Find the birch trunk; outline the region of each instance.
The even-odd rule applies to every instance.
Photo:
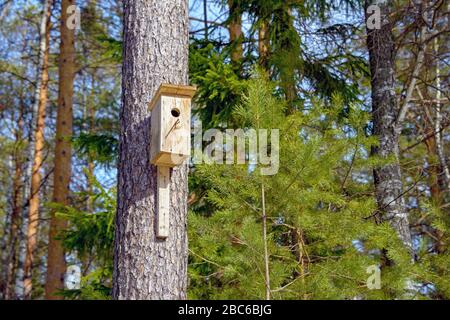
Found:
[[[150,116],[148,105],[161,83],[188,84],[188,0],[135,0],[124,2],[124,31],[122,97],[122,108],[120,118],[121,126],[118,177],[118,202],[116,225],[113,283],[113,299],[185,299],[187,283],[187,242],[186,225],[187,203],[187,164],[171,169],[170,212],[170,222],[169,237],[165,240],[160,240],[155,237],[156,167],[150,165],[149,153],[150,141]]]
[[[373,133],[379,138],[379,146],[373,148],[372,153],[383,159],[390,159],[390,163],[374,169],[374,179],[376,196],[381,219],[389,222],[396,231],[404,244],[411,250],[411,236],[407,212],[403,194],[403,185],[399,157],[399,131],[396,127],[396,121],[399,110],[395,90],[395,45],[391,23],[386,21],[389,14],[389,2],[376,4],[380,7],[382,21],[380,29],[368,29],[367,43],[370,60],[372,95]],[[371,4],[367,0],[366,8]]]
[[[435,128],[436,149],[440,164],[442,173],[442,178],[444,182],[446,190],[450,192],[450,171],[446,160],[441,129],[442,121],[441,100],[442,96],[440,63],[439,58],[436,62],[436,111]],[[439,56],[439,43],[437,37],[434,40],[434,49],[436,56]]]
[[[58,75],[59,73],[58,105],[56,125],[56,135],[54,177],[53,202],[63,205],[69,205],[72,148],[71,145],[73,113],[72,109],[73,87],[75,64],[74,29],[68,27],[68,10],[69,6],[74,5],[74,0],[62,0],[61,5],[61,19],[60,30],[61,36],[59,62]],[[65,253],[61,241],[56,238],[60,232],[66,228],[67,222],[56,216],[53,211],[50,224],[47,264],[47,274],[45,288],[45,299],[63,299],[58,294],[58,290],[64,289],[64,277],[66,269]]]

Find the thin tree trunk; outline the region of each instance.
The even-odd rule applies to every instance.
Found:
[[[8,249],[9,250],[6,267],[7,267],[6,277],[5,300],[14,299],[15,295],[15,285],[17,265],[18,241],[20,226],[20,216],[22,204],[22,189],[23,163],[22,154],[23,132],[24,122],[23,118],[24,112],[23,98],[20,96],[20,106],[15,135],[14,162],[15,166],[12,191],[12,209],[9,234]]]
[[[261,22],[261,24],[258,31],[258,39],[259,59],[259,63],[262,67],[266,69],[268,68],[269,52],[269,35],[268,24],[265,22]]]
[[[91,75],[91,81],[90,90],[86,103],[85,101],[86,106],[85,115],[85,121],[87,125],[87,132],[91,135],[95,134],[96,130],[95,125],[95,118],[96,114],[95,105],[94,98],[95,100],[95,92],[96,84],[95,80],[96,76],[94,70],[94,74]],[[93,157],[89,152],[87,162],[87,189],[88,195],[86,205],[86,211],[90,213],[94,213],[93,198],[93,188],[92,177],[94,176],[95,166]]]
[[[13,3],[13,1],[11,0],[12,1],[7,1],[5,5],[4,3],[2,10],[0,12],[0,20],[1,22],[4,18],[9,12],[10,8]]]
[[[436,151],[440,163],[442,179],[444,181],[445,187],[450,192],[450,171],[446,161],[445,151],[444,151],[442,135],[441,128],[442,120],[442,116],[441,105],[440,101],[442,97],[441,89],[441,85],[439,59],[436,62],[436,101],[437,99],[436,108],[436,116],[434,129],[435,131],[436,147]],[[438,40],[436,37],[434,40],[434,47],[435,55],[439,57],[439,45]]]
[[[368,29],[367,43],[370,60],[372,95],[373,133],[379,138],[379,146],[373,148],[372,153],[383,159],[391,159],[391,163],[374,169],[374,179],[376,196],[381,219],[388,221],[396,231],[404,244],[411,250],[411,236],[407,211],[403,195],[403,185],[399,157],[399,132],[396,128],[396,120],[398,109],[395,88],[394,56],[395,48],[392,26],[389,22],[385,21],[389,15],[389,3],[377,3],[381,10],[382,22],[381,29]],[[367,1],[366,7],[372,4]]]
[[[288,36],[289,30],[295,29],[291,8],[280,8],[275,14],[278,21],[279,27],[278,33],[276,39],[278,49],[275,54],[283,56],[283,59],[290,60],[292,55],[299,56],[300,52],[298,50],[300,43]],[[283,89],[287,101],[289,106],[285,112],[290,113],[295,109],[294,103],[297,99],[296,78],[295,79],[296,69],[289,64],[283,62],[278,65],[280,73],[280,85]]]
[[[32,283],[32,275],[34,256],[37,244],[38,225],[39,217],[39,205],[40,201],[39,194],[39,190],[42,178],[40,172],[43,161],[43,150],[45,141],[44,134],[46,110],[48,95],[48,78],[49,56],[50,26],[50,17],[53,0],[45,0],[43,15],[41,20],[40,41],[40,53],[39,51],[40,61],[39,72],[38,76],[39,78],[37,90],[38,100],[38,107],[36,117],[36,125],[34,135],[34,157],[31,178],[30,200],[29,204],[26,253],[24,267],[24,275],[23,279],[24,293],[24,299],[31,299]]]
[[[436,139],[435,135],[433,135],[423,141],[427,149],[428,174],[429,178],[429,182],[431,197],[434,203],[439,206],[441,199],[441,192],[439,184],[439,176],[440,170],[439,165],[435,163],[436,161],[435,154],[436,156]],[[425,132],[429,132],[433,130],[430,125],[426,120]]]
[[[239,69],[243,58],[243,48],[242,44],[243,40],[242,25],[242,16],[239,5],[239,1],[233,0],[228,0],[230,22],[228,27],[230,39],[231,49],[231,59],[233,66],[237,69]]]
[[[205,38],[205,40],[208,40],[209,36],[208,23],[208,0],[203,0],[203,4],[204,18]]]
[[[268,248],[267,237],[267,219],[265,205],[265,194],[264,185],[261,186],[262,206],[262,221],[263,233],[264,255],[265,278],[265,299],[270,301],[271,297],[270,277],[269,260]]]
[[[62,205],[68,205],[70,193],[71,162],[72,150],[71,145],[73,113],[72,108],[74,72],[75,68],[75,60],[74,29],[67,28],[67,21],[68,17],[67,10],[69,6],[74,4],[74,0],[62,0],[61,11],[61,20],[60,31],[61,35],[59,65],[59,70],[58,107],[56,125],[56,140],[55,153],[53,201]],[[57,216],[52,211],[49,234],[49,242],[47,264],[47,274],[45,288],[45,295],[46,299],[63,299],[58,294],[58,290],[64,289],[64,277],[66,269],[65,253],[61,241],[56,238],[60,232],[66,228],[67,222],[63,219]]]
[[[87,130],[89,134],[95,134],[95,115],[96,115],[94,103],[96,83],[95,82],[95,73],[91,75],[91,79],[90,92],[86,101],[85,102],[86,107],[85,114],[85,119],[84,119],[88,126]],[[86,212],[89,214],[93,214],[95,212],[93,191],[94,193],[93,183],[92,178],[93,180],[95,169],[95,165],[94,160],[90,153],[88,153],[87,166],[87,175],[86,173],[87,187]],[[79,257],[82,265],[82,276],[86,276],[89,272],[92,261],[91,251],[90,250]]]
[[[441,94],[441,83],[440,74],[441,72],[439,63],[441,62],[437,58],[436,65],[436,101],[437,99],[436,108],[436,114],[434,126],[434,133],[435,149],[434,151],[439,160],[440,166],[437,166],[436,179],[437,189],[441,191],[441,185],[440,181],[443,181],[444,186],[442,191],[446,190],[450,192],[450,172],[447,164],[443,145],[441,127],[442,123],[441,102],[440,104]],[[438,253],[443,253],[446,248],[444,234],[441,230],[435,229],[436,239],[435,248]],[[434,40],[434,52],[437,57],[439,57],[439,43],[437,37]],[[442,198],[442,195],[440,191],[436,204],[440,206]]]
[[[156,167],[150,165],[149,153],[150,141],[150,115],[147,106],[161,83],[188,84],[188,0],[137,0],[124,2],[124,57],[123,62],[121,126],[118,177],[118,204],[116,220],[116,227],[113,282],[113,299],[185,299],[187,283],[187,241],[186,226],[187,204],[187,164],[171,169],[170,212],[170,226],[169,237],[163,241],[155,238]]]

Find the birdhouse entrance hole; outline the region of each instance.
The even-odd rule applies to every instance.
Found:
[[[177,108],[173,108],[171,111],[172,116],[176,118],[178,118],[180,115],[180,110]]]

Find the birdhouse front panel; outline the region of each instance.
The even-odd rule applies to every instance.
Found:
[[[151,163],[155,165],[172,167],[180,165],[190,156],[190,148],[191,142],[190,133],[191,111],[191,100],[196,88],[181,86],[162,85],[150,106],[152,112],[151,117],[151,148],[150,153]]]

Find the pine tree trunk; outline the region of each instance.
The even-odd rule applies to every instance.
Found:
[[[269,51],[269,34],[268,25],[267,23],[263,21],[260,26],[258,32],[258,43],[259,59],[259,63],[263,68],[268,69]]]
[[[231,48],[231,60],[233,65],[236,69],[239,68],[243,58],[242,35],[242,17],[239,6],[239,2],[235,0],[228,0],[229,11],[229,15],[231,20],[228,27],[229,31],[230,40]]]
[[[49,55],[50,27],[50,17],[53,0],[46,0],[41,23],[40,37],[40,46],[39,78],[37,90],[38,102],[38,107],[36,117],[36,126],[34,134],[34,157],[31,177],[30,200],[29,204],[26,253],[24,267],[24,276],[23,280],[24,292],[24,299],[31,299],[32,281],[32,275],[34,255],[37,245],[37,240],[39,217],[39,205],[40,201],[39,194],[39,190],[42,178],[40,172],[43,161],[44,135],[46,108],[48,96],[48,77]]]
[[[300,46],[300,43],[295,43],[293,39],[288,36],[290,30],[295,30],[291,8],[279,8],[275,14],[278,18],[278,25],[277,43],[278,51],[274,54],[284,56],[283,59],[287,59],[288,62],[293,53],[297,57],[300,53],[295,53],[297,50],[296,46]],[[280,85],[283,89],[289,107],[287,108],[286,112],[291,113],[294,109],[294,103],[297,98],[296,80],[295,75],[297,70],[290,65],[284,62],[279,65],[280,77]]]
[[[187,282],[187,242],[186,225],[187,203],[187,164],[171,169],[170,230],[167,240],[158,240],[155,236],[156,167],[150,165],[149,153],[150,141],[150,117],[148,105],[161,83],[188,84],[188,0],[137,0],[124,2],[124,32],[122,96],[121,125],[118,177],[118,206],[117,210],[113,282],[113,299],[185,299]]]
[[[56,138],[55,155],[53,201],[62,205],[69,204],[72,150],[71,145],[73,113],[72,109],[73,87],[75,64],[74,29],[67,28],[67,10],[69,6],[74,4],[74,0],[62,0],[61,11],[61,22],[60,29],[61,35],[59,65],[59,72],[58,105],[56,125]],[[45,295],[46,299],[63,299],[59,296],[57,291],[64,288],[64,277],[66,269],[65,254],[61,241],[55,238],[60,232],[66,228],[67,222],[56,216],[54,212],[52,214],[49,233],[49,242],[47,264],[47,274],[45,288]]]
[[[386,20],[389,15],[389,3],[378,3],[381,10],[382,24],[380,29],[368,29],[367,43],[370,60],[372,95],[373,133],[379,138],[379,146],[373,148],[372,153],[383,159],[391,159],[391,163],[374,169],[374,179],[376,196],[381,219],[389,222],[396,231],[406,247],[411,248],[411,236],[406,207],[403,195],[403,185],[399,157],[399,132],[396,127],[398,108],[395,90],[395,73],[394,69],[395,53],[395,45],[392,30],[392,25]],[[366,2],[366,7],[371,4]]]

